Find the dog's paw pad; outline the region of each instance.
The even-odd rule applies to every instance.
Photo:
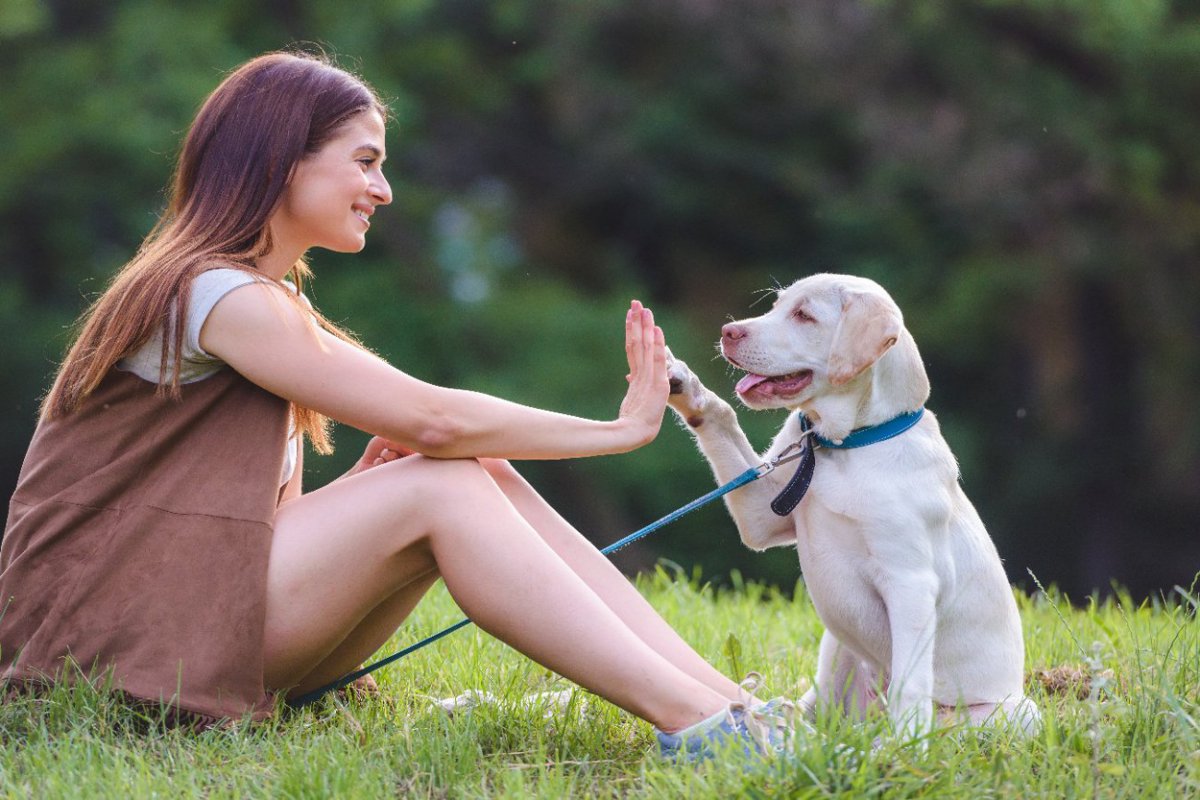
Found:
[[[668,364],[667,369],[667,375],[673,393],[682,393],[694,378],[693,374],[685,362],[673,358]]]

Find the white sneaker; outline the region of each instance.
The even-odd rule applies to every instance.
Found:
[[[580,697],[573,702],[575,690],[566,690],[541,692],[528,695],[522,698],[512,707],[527,710],[543,710],[543,718],[549,718],[559,713],[563,713],[572,708],[579,713],[587,708],[587,697]],[[507,705],[492,693],[480,690],[468,690],[459,695],[434,701],[433,706],[442,710],[452,716],[482,705],[489,705],[501,707]]]

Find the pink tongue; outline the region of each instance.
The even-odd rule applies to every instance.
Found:
[[[735,390],[737,393],[742,394],[749,391],[758,385],[770,379],[766,376],[757,375],[752,373],[747,373],[736,385]]]

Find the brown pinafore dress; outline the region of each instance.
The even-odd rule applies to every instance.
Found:
[[[288,404],[226,368],[207,378],[182,386],[182,401],[155,396],[155,384],[113,369],[79,411],[63,418],[40,421],[31,443],[11,503],[0,554],[0,678],[16,683],[46,683],[79,676],[111,678],[113,687],[137,699],[167,704],[185,718],[204,723],[223,718],[265,717],[272,706],[263,684],[263,642],[267,569],[288,425]]]

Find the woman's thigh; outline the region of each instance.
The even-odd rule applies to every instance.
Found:
[[[281,506],[276,517],[268,571],[264,670],[268,687],[286,687],[303,677],[404,586],[427,577],[437,567],[428,541],[434,518],[429,507],[456,493],[448,487],[458,483],[464,496],[486,478],[475,461],[444,461],[410,457],[371,469],[304,495]]]
[[[590,586],[608,600],[613,593],[606,590],[611,588],[624,595],[637,595],[633,585],[598,548],[581,533],[541,496],[508,461],[484,458],[479,462],[512,504],[517,512],[533,527],[541,538]]]

